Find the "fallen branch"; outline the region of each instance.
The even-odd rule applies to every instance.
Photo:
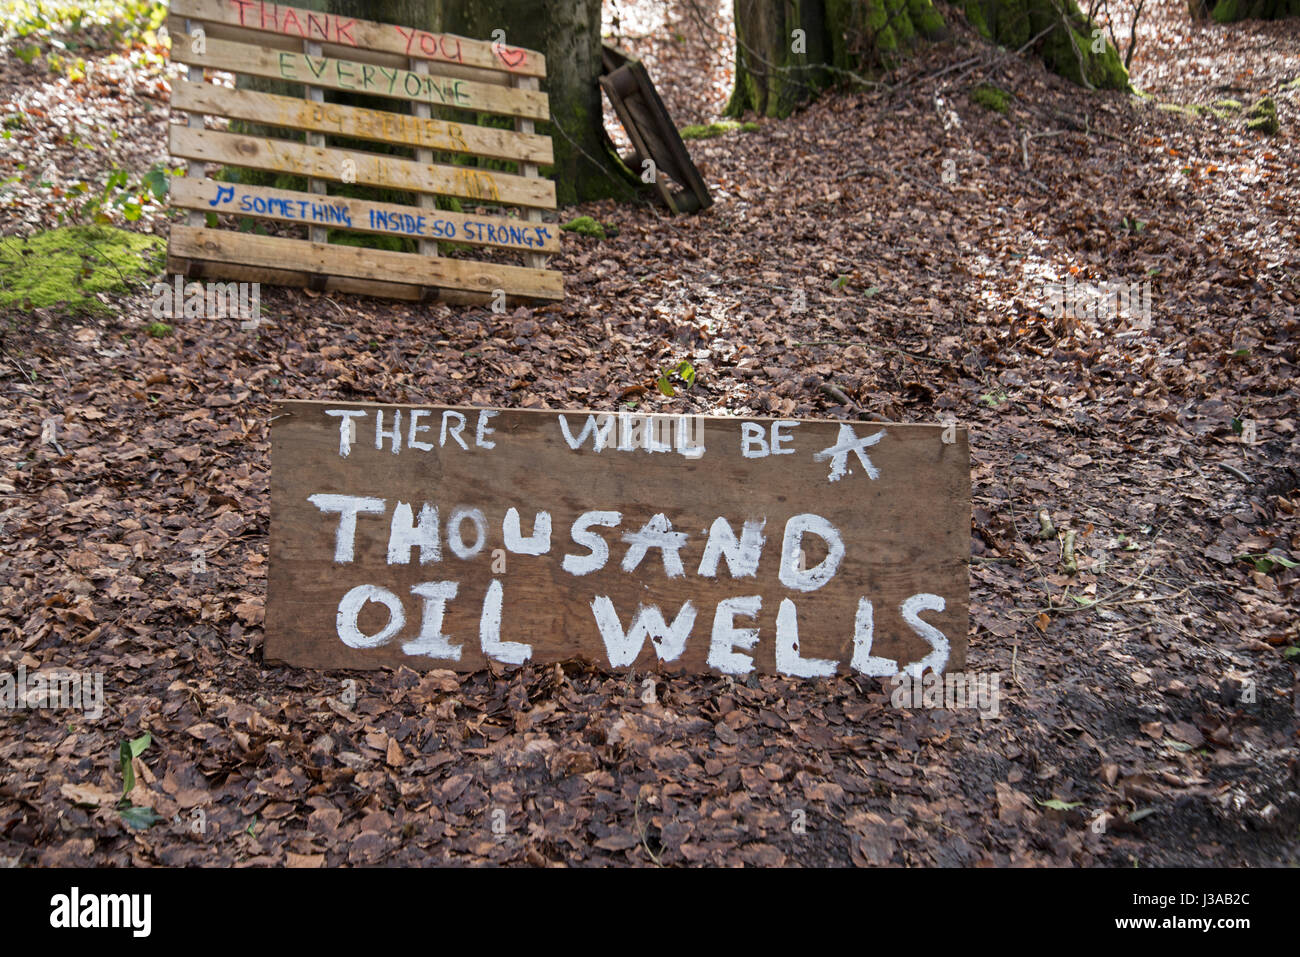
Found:
[[[1250,476],[1233,466],[1219,461],[1218,466],[1248,484],[1255,484],[1255,481]]]
[[[849,406],[855,409],[861,410],[861,406],[833,383],[829,382],[822,382],[819,387],[820,391],[844,405]]]
[[[1079,571],[1075,552],[1076,530],[1070,529],[1065,531],[1062,546],[1062,556],[1061,569],[1065,574],[1074,575]]]

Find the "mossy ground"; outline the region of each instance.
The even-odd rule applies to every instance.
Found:
[[[573,232],[583,236],[602,240],[616,234],[616,230],[612,227],[602,223],[589,216],[580,216],[562,225],[561,230]]]
[[[71,311],[108,311],[95,294],[125,292],[134,284],[153,276],[159,271],[165,243],[161,238],[105,226],[70,226],[42,232],[26,239],[14,237],[0,239],[0,308],[25,310],[62,306]]]
[[[1250,130],[1271,135],[1278,133],[1279,125],[1275,101],[1270,97],[1263,97],[1253,104],[1246,114],[1246,127]]]
[[[1008,110],[1012,94],[992,84],[981,84],[973,89],[970,94],[971,100],[989,110],[1005,114]]]
[[[690,125],[680,129],[680,135],[683,140],[694,140],[718,137],[737,130],[744,132],[755,132],[760,128],[758,123],[752,122],[721,121],[703,125]]]
[[[1242,119],[1246,129],[1271,135],[1276,134],[1279,128],[1275,101],[1270,97],[1263,97],[1246,109],[1241,102],[1233,99],[1221,99],[1210,105],[1186,105],[1174,103],[1157,103],[1156,108],[1162,111],[1179,113],[1192,118],[1211,116],[1223,121]]]

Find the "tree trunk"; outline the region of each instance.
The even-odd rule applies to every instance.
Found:
[[[1008,49],[1017,50],[1043,34],[1034,44],[1033,49],[1049,69],[1081,85],[1102,89],[1129,89],[1128,74],[1118,53],[1109,41],[1101,40],[1101,49],[1094,52],[1094,46],[1101,33],[1082,12],[1074,0],[964,0],[962,5],[968,19],[981,35]]]
[[[930,0],[735,0],[736,48],[735,88],[726,113],[736,117],[749,110],[769,116],[785,116],[831,83],[874,68],[889,67],[923,38],[932,39],[944,33],[944,21]],[[1092,26],[1073,0],[958,0],[972,24],[987,39],[1017,50],[1050,26],[1057,26],[1036,41],[1036,51],[1050,68],[1077,82],[1101,88],[1127,89],[1129,79],[1117,52],[1109,43],[1094,54]],[[1219,2],[1296,3],[1300,0],[1221,0]],[[1068,33],[1062,21],[1070,22]]]
[[[538,123],[537,132],[552,137],[556,164],[541,171],[555,180],[560,205],[602,198],[631,198],[642,185],[620,161],[603,127],[602,101],[597,79],[601,69],[601,0],[363,0],[323,0],[330,10],[350,16],[492,41],[496,30],[503,31],[505,44],[540,51],[547,59],[547,76],[543,83],[548,96],[553,123]]]
[[[1208,8],[1209,15],[1219,22],[1233,22],[1248,19],[1278,19],[1291,16],[1300,16],[1300,0],[1220,0],[1216,3],[1207,3],[1201,0],[1199,8],[1201,12]]]
[[[736,46],[735,89],[725,112],[736,117],[750,110],[767,116],[786,116],[832,82],[860,69],[889,64],[899,52],[905,52],[919,37],[932,38],[944,32],[944,21],[927,0],[735,0]]]

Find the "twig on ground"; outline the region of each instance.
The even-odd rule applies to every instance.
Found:
[[[30,384],[34,384],[35,380],[22,365],[20,361],[9,354],[6,350],[0,349],[0,354],[3,354],[19,371],[27,379]]]
[[[1062,545],[1062,555],[1061,568],[1062,572],[1068,575],[1072,575],[1078,573],[1078,566],[1075,551],[1076,531],[1072,529],[1066,529]]]
[[[851,407],[855,409],[861,409],[857,402],[851,398],[832,382],[822,382],[819,387],[820,391],[833,398],[840,403]]]
[[[1255,481],[1247,474],[1233,466],[1219,461],[1218,466],[1248,484],[1255,484]]]
[[[648,842],[647,829],[641,824],[639,816],[639,810],[641,801],[639,792],[634,805],[634,818],[641,843],[653,862],[658,866],[662,866],[660,856],[655,854],[650,848]]]

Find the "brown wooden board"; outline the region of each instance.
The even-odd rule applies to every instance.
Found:
[[[559,276],[555,272],[478,261],[427,256],[339,244],[324,244],[289,238],[177,225],[172,226],[168,252],[175,257],[214,263],[255,264],[325,276],[342,276],[382,282],[398,281],[429,287],[485,293],[498,289],[511,290],[520,297],[555,300],[563,297]]]
[[[431,62],[468,66],[527,76],[544,77],[546,72],[545,58],[538,52],[446,34],[434,34],[420,29],[376,22],[256,0],[172,0],[169,11],[175,16],[275,34],[291,38],[425,59]]]
[[[351,175],[356,183],[461,197],[484,203],[555,208],[555,187],[552,181],[454,165],[430,165],[377,153],[323,148],[272,138],[244,136],[228,132],[190,128],[171,124],[168,148],[174,157],[317,177],[338,181],[342,180],[346,162],[351,162]]]
[[[640,173],[644,159],[652,159],[654,166],[684,188],[675,191],[660,177],[656,176],[655,185],[666,205],[675,213],[689,212],[708,208],[713,201],[679,134],[643,65],[617,48],[606,45],[602,48],[602,75],[599,82],[633,143],[634,154],[626,160],[633,170]]]
[[[177,80],[172,86],[172,107],[178,109],[287,128],[483,157],[547,165],[554,161],[551,139],[543,136],[446,122],[440,120],[334,104],[319,104],[278,95]]]
[[[168,136],[171,154],[191,161],[187,178],[175,194],[175,205],[188,210],[187,226],[172,229],[168,260],[191,278],[240,279],[255,274],[313,288],[453,302],[530,302],[563,298],[562,276],[545,268],[548,258],[562,250],[558,230],[541,211],[555,209],[556,186],[539,175],[538,166],[554,160],[550,139],[534,133],[534,121],[550,118],[547,95],[539,89],[545,60],[533,51],[252,0],[175,0],[170,21],[178,26],[172,56],[190,70],[173,88],[173,108],[186,112],[185,124],[173,123]],[[306,178],[306,192],[206,180],[205,162]],[[205,68],[301,84],[304,99],[207,84]],[[395,235],[413,240],[419,254],[387,253],[331,241],[335,230]],[[224,213],[299,227],[288,236],[260,237],[233,232],[205,214]],[[442,108],[515,117],[515,131],[450,119]],[[255,136],[205,128],[204,115],[259,124],[274,134]],[[329,101],[335,94],[372,94],[396,101],[393,113]],[[470,248],[470,255],[507,253],[523,266],[443,256],[442,243]],[[384,202],[364,189],[397,189],[415,194],[411,206]],[[400,148],[406,155],[351,148],[356,138]],[[476,207],[453,213],[439,209],[439,197],[473,202]],[[487,168],[495,160],[513,161],[519,172]]]
[[[750,670],[801,677],[953,670],[964,666],[968,625],[970,497],[968,433],[956,427],[878,423],[655,416],[331,402],[279,402],[273,409],[270,555],[265,651],[268,662],[320,668],[483,668],[489,660],[512,664],[584,658],[604,667],[743,674]]]
[[[416,73],[405,69],[382,66],[239,43],[213,38],[206,40],[204,53],[197,52],[183,39],[173,46],[172,57],[175,62],[295,83],[308,83],[331,90],[430,104],[434,106],[480,111],[545,120],[550,117],[547,98],[542,92],[520,90],[463,79]]]
[[[553,225],[488,216],[477,216],[334,196],[324,198],[301,192],[200,179],[176,179],[171,186],[170,201],[175,207],[236,215],[252,215],[281,222],[319,224],[329,228],[417,238],[450,240],[466,244],[555,253],[560,251],[559,228]]]

